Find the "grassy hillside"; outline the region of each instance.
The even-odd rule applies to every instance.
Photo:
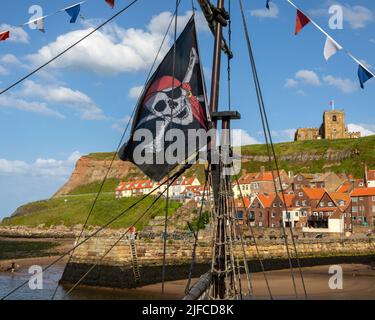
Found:
[[[37,226],[43,224],[46,226],[59,225],[72,226],[84,223],[93,201],[95,195],[77,195],[75,196],[69,196],[30,203],[21,207],[17,211],[17,215],[2,222],[1,225],[6,226],[24,225],[27,226]],[[99,226],[104,224],[138,200],[140,198],[133,198],[115,199],[114,194],[102,194],[97,203],[89,221],[89,225]],[[121,228],[130,227],[135,220],[148,208],[155,198],[151,197],[146,199],[111,225],[111,228]],[[137,229],[142,229],[152,217],[165,214],[165,201],[161,198],[149,212],[145,218],[136,225]],[[175,202],[170,202],[170,215],[181,205]]]
[[[288,156],[296,156],[306,154],[320,156],[322,159],[310,161],[292,160],[285,161],[279,160],[281,169],[290,170],[296,173],[303,172],[309,173],[322,172],[329,170],[339,173],[345,172],[359,178],[363,176],[363,167],[366,162],[370,168],[375,168],[375,135],[358,139],[323,140],[296,142],[288,142],[275,144],[275,150],[279,159]],[[250,145],[241,148],[241,154],[245,156],[267,156],[267,150],[265,145]],[[261,161],[244,161],[241,167],[247,171],[252,172],[259,171],[261,166],[268,166],[267,162]],[[352,154],[350,158],[338,161],[328,161],[324,159],[324,155],[328,152],[339,152],[343,153],[348,152]],[[203,165],[198,165],[186,172],[186,176],[190,176],[197,175],[202,181],[204,180]],[[111,160],[114,153],[92,153],[87,156],[97,160]]]
[[[375,135],[359,139],[327,141],[327,140],[281,143],[275,145],[276,154],[281,159],[289,156],[289,160],[279,160],[280,168],[293,171],[294,173],[303,172],[309,173],[322,172],[329,170],[339,173],[344,172],[359,178],[363,176],[363,167],[365,162],[371,168],[375,168]],[[36,226],[43,223],[48,226],[62,224],[70,226],[84,222],[94,197],[100,187],[100,181],[80,186],[75,189],[66,197],[31,203],[21,207],[17,211],[17,216],[4,222],[3,225],[25,225]],[[133,203],[137,199],[127,199],[115,200],[114,191],[119,182],[119,179],[110,179],[105,182],[102,194],[88,224],[95,225],[101,225]],[[241,168],[249,172],[257,172],[263,165],[269,170],[266,159],[267,153],[265,145],[242,146],[241,152],[244,158]],[[112,226],[116,228],[129,226],[144,209],[151,203],[153,199],[148,199],[131,212],[127,214]],[[195,165],[184,174],[188,176],[197,176],[203,184],[204,178],[204,165]],[[160,200],[147,218],[142,221],[137,227],[140,228],[147,223],[151,216],[163,214],[164,210],[164,201]],[[97,160],[100,166],[100,161],[113,159],[113,153],[91,153],[87,157]],[[342,160],[324,160],[327,153],[345,154],[350,156]],[[253,156],[263,157],[262,161],[247,160],[245,156]],[[315,156],[319,160],[303,160],[309,155]],[[172,203],[171,215],[180,204]],[[123,180],[134,178],[134,172]],[[144,176],[139,170],[139,177]]]

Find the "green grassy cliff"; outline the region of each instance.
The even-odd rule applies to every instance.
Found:
[[[298,142],[292,142],[275,144],[275,150],[279,160],[280,168],[297,173],[301,172],[312,173],[328,171],[350,174],[358,178],[363,177],[363,170],[365,162],[371,168],[375,168],[375,135],[358,139],[329,141],[325,140]],[[3,225],[25,225],[36,226],[42,224],[47,226],[64,224],[70,226],[84,222],[95,195],[100,187],[100,181],[88,184],[82,183],[67,195],[47,200],[27,204],[19,208],[11,219],[4,220]],[[138,169],[121,179],[108,179],[104,185],[102,192],[89,224],[94,225],[101,225],[133,203],[137,199],[115,199],[114,190],[120,181],[144,176]],[[265,145],[252,145],[241,148],[242,160],[242,170],[249,172],[258,172],[261,166],[268,168],[267,150]],[[136,208],[116,222],[113,227],[126,227],[150,204],[153,199],[148,199]],[[113,153],[92,153],[85,157],[95,160],[95,166],[100,166],[102,162],[113,159]],[[204,165],[195,165],[184,174],[188,176],[197,176],[203,184],[204,181]],[[160,200],[147,218],[142,221],[137,227],[141,227],[147,223],[151,216],[163,214],[164,206],[164,201]],[[172,203],[171,215],[180,204]]]

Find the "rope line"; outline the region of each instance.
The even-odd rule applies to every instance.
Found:
[[[142,93],[139,97],[137,103],[133,109],[132,113],[127,123],[118,145],[109,166],[107,171],[102,181],[99,189],[90,209],[88,215],[79,235],[78,240],[79,241],[86,227],[93,210],[101,193],[105,183],[111,170],[116,157],[125,137],[136,110],[136,106],[140,103],[140,99],[142,99],[143,93],[158,59],[163,46],[168,35],[174,18],[174,16],[172,16],[166,31],[164,35],[161,43],[159,47],[156,55],[150,68],[145,80],[143,88]],[[58,283],[55,289],[51,300],[53,300],[57,292],[59,286]],[[69,264],[72,255],[71,255],[67,264]]]
[[[196,251],[198,244],[199,228],[197,225],[197,229],[198,230],[194,231],[189,222],[189,227],[192,232],[193,232],[195,240],[194,241],[192,253],[192,259],[190,267],[189,272],[188,280],[185,289],[185,293],[188,294],[191,288],[191,283],[193,271],[196,261]],[[209,166],[205,171],[205,181],[203,193],[201,201],[201,206],[198,218],[198,224],[202,216],[204,201],[206,192],[206,188],[207,188],[211,187],[208,185],[210,171]]]
[[[166,180],[152,190],[137,201],[124,210],[90,235],[79,243],[75,245],[75,246],[64,253],[59,257],[49,264],[40,272],[35,274],[34,277],[35,277],[43,272],[47,271],[49,269],[58,262],[62,260],[66,256],[93,237],[123,216],[126,213],[155,192],[157,190],[163,186],[168,180]],[[26,280],[18,286],[5,295],[0,300],[4,300],[12,294],[17,291],[25,285],[28,284],[29,280]],[[177,175],[178,175],[181,170],[185,170],[191,166],[191,164],[187,164],[181,169],[177,172],[171,177],[173,179]]]
[[[165,281],[166,261],[167,239],[168,225],[169,203],[169,188],[167,188],[167,192],[165,202],[166,203],[165,208],[164,234],[163,249],[163,255],[162,274],[161,295],[164,295],[165,287]],[[175,86],[175,79],[176,61],[177,39],[177,32],[178,14],[178,10],[180,1],[176,0],[175,4],[174,35],[173,53],[172,70],[172,100],[174,100]],[[173,110],[171,107],[170,117],[170,121],[171,131],[173,126]],[[169,172],[168,174],[168,180],[169,178]],[[171,132],[170,136],[173,134]],[[172,139],[169,140],[172,141]]]
[[[22,82],[42,69],[60,57],[80,43],[89,37],[97,31],[120,15],[131,7],[139,1],[140,0],[134,0],[128,5],[119,11],[101,24],[93,30],[91,31],[83,37],[75,42],[71,45],[49,60],[26,75],[7,87],[1,91],[0,90],[0,95],[4,94],[5,93]]]
[[[262,256],[261,256],[259,248],[252,225],[249,222],[249,228],[254,241],[254,245],[257,253],[257,255],[265,281],[268,292],[271,300],[273,300],[273,296],[271,291],[268,279],[263,262]],[[245,211],[246,209],[246,207],[244,197],[242,191],[240,187],[239,181],[237,175],[235,175],[235,178],[237,186],[240,192],[240,196],[244,209]]]
[[[246,39],[253,72],[253,76],[255,84],[258,102],[262,120],[263,131],[265,136],[269,160],[269,162],[271,165],[271,170],[273,178],[276,195],[277,197],[277,190],[278,190],[274,176],[274,173],[272,169],[271,155],[269,147],[269,144],[271,145],[275,163],[278,177],[283,196],[284,201],[284,205],[287,211],[284,192],[282,186],[278,164],[270,130],[266,111],[257,71],[256,67],[247,25],[246,19],[244,13],[243,7],[242,0],[239,0],[242,18]],[[296,284],[293,270],[293,266],[289,250],[288,242],[287,237],[285,230],[284,224],[281,222],[284,235],[285,243],[288,256],[289,263],[293,285],[294,291],[297,299],[298,296]],[[301,278],[306,299],[307,299],[307,295],[302,271],[300,264],[296,246],[293,237],[292,229],[291,231],[292,239],[296,256],[296,258]],[[268,143],[268,138],[270,142]]]
[[[126,231],[126,232],[121,235],[119,239],[117,239],[115,243],[110,246],[110,247],[98,261],[92,266],[89,269],[69,290],[63,297],[62,299],[63,299],[69,295],[86,277],[96,266],[98,266],[111,251],[125,236],[130,230],[130,226]],[[132,225],[133,226],[140,222],[141,220],[149,211],[163,195],[176,180],[185,171],[181,171],[178,175],[176,175],[168,185],[166,189],[158,195],[158,196],[151,204],[136,220]]]

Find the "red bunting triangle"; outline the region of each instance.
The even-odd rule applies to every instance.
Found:
[[[0,41],[4,41],[9,38],[10,34],[10,33],[11,32],[8,31],[0,33]]]
[[[114,8],[115,2],[115,0],[104,0],[113,8]]]
[[[310,19],[307,17],[306,17],[304,13],[297,9],[296,26],[295,35],[297,35],[304,27],[305,26],[310,22]]]

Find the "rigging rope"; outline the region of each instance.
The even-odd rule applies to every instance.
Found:
[[[63,299],[69,295],[86,277],[96,266],[98,266],[111,251],[125,236],[129,231],[131,228],[130,226],[126,231],[126,232],[121,235],[119,239],[117,239],[115,243],[110,246],[110,247],[98,261],[92,266],[89,269],[69,290],[63,297],[62,299]],[[174,176],[174,177],[169,183],[166,189],[158,195],[158,196],[151,204],[136,220],[131,226],[134,226],[141,221],[141,220],[149,211],[163,195],[169,188],[184,172],[187,168],[184,167],[185,170],[183,170],[179,171],[179,174]]]
[[[23,77],[15,82],[4,89],[0,91],[0,95],[4,94],[5,93],[22,82],[42,69],[60,57],[90,36],[107,24],[113,20],[135,4],[140,0],[134,0],[128,5],[119,11],[101,24],[93,30],[77,41],[52,58]]]
[[[230,112],[231,110],[231,58],[228,54],[227,56],[227,69],[228,95],[228,106]],[[229,50],[232,51],[232,33],[231,4],[231,0],[228,0],[228,11],[229,15],[228,28],[228,40]]]
[[[261,256],[257,241],[255,237],[255,234],[252,226],[250,222],[249,225],[249,226],[252,237],[254,241],[254,245],[257,253],[258,258],[261,268],[265,281],[268,292],[271,300],[273,300],[273,296],[270,288],[268,279],[263,262],[262,256]],[[239,189],[241,201],[244,208],[244,210],[246,210],[246,206],[242,191],[240,187],[239,181],[237,175],[235,175],[236,184],[238,189]]]
[[[193,270],[195,265],[196,259],[196,251],[198,243],[199,230],[199,226],[197,225],[197,229],[198,230],[194,231],[189,222],[189,228],[193,233],[195,239],[194,241],[192,253],[192,259],[190,267],[189,272],[188,280],[185,289],[185,293],[188,294],[191,288],[190,286],[192,278]],[[210,168],[209,165],[205,171],[205,180],[203,193],[201,201],[201,205],[197,223],[198,225],[201,219],[203,210],[204,202],[207,187],[208,188],[210,188],[209,183],[208,184],[209,180]]]
[[[99,189],[90,209],[77,241],[79,242],[81,238],[86,227],[90,217],[101,193],[105,183],[111,170],[116,157],[119,150],[120,149],[129,127],[136,110],[136,107],[134,107],[131,115],[128,120],[125,128],[115,152],[108,168],[99,188]],[[142,99],[143,95],[143,91],[144,91],[155,66],[158,60],[160,54],[170,30],[174,17],[177,13],[176,11],[170,20],[167,29],[164,35],[155,57],[147,75],[144,84],[142,92],[138,99],[136,106],[140,103],[140,99]],[[57,292],[59,285],[57,284],[53,294],[51,300],[53,300]],[[67,263],[68,265],[70,261],[73,251]],[[182,0],[178,0],[179,4]]]
[[[77,248],[88,241],[88,240],[97,235],[97,234],[105,229],[120,218],[126,213],[132,209],[136,206],[141,202],[151,195],[157,190],[163,186],[169,180],[166,180],[152,190],[137,201],[131,205],[109,221],[86,238],[69,250],[62,254],[56,259],[45,267],[41,272],[35,274],[34,277],[35,277],[51,268],[54,265],[76,249]],[[12,294],[17,291],[25,285],[28,284],[29,280],[26,280],[17,287],[13,289],[0,299],[0,300],[4,300]],[[191,166],[191,164],[185,164],[179,171],[172,175],[171,179],[178,175],[181,170],[185,170]]]
[[[270,130],[266,110],[264,104],[263,97],[256,67],[250,39],[246,20],[243,7],[242,0],[239,0],[240,7],[244,29],[251,63],[256,90],[258,102],[262,120],[263,130],[265,136],[269,160],[271,164],[271,156],[269,148],[270,143],[276,167],[279,182],[282,193],[285,210],[287,213],[287,207],[286,205],[284,192],[280,175],[280,172],[274,147]],[[283,229],[286,246],[293,285],[296,297],[298,299],[298,295],[294,275],[292,262],[289,250],[287,236],[285,232],[285,228],[283,222],[282,227]],[[300,273],[301,279],[305,296],[307,300],[307,295],[302,270],[299,259],[296,245],[294,240],[292,228],[290,228],[291,234],[297,262]],[[274,177],[274,173],[272,169],[272,163],[271,168],[275,189],[276,195],[277,197],[277,189],[276,180]]]
[[[167,188],[167,192],[165,202],[166,202],[165,211],[164,231],[163,252],[162,277],[161,295],[164,295],[165,285],[166,258],[167,240],[168,225],[169,203],[169,188]],[[173,57],[172,68],[172,100],[174,100],[175,86],[175,80],[176,58],[177,32],[178,14],[178,10],[180,1],[176,0],[175,4],[174,33]],[[170,120],[170,127],[171,125],[170,133],[173,126],[173,110],[171,107]],[[168,140],[172,142],[172,139]],[[169,178],[169,172],[168,174],[168,180]]]

